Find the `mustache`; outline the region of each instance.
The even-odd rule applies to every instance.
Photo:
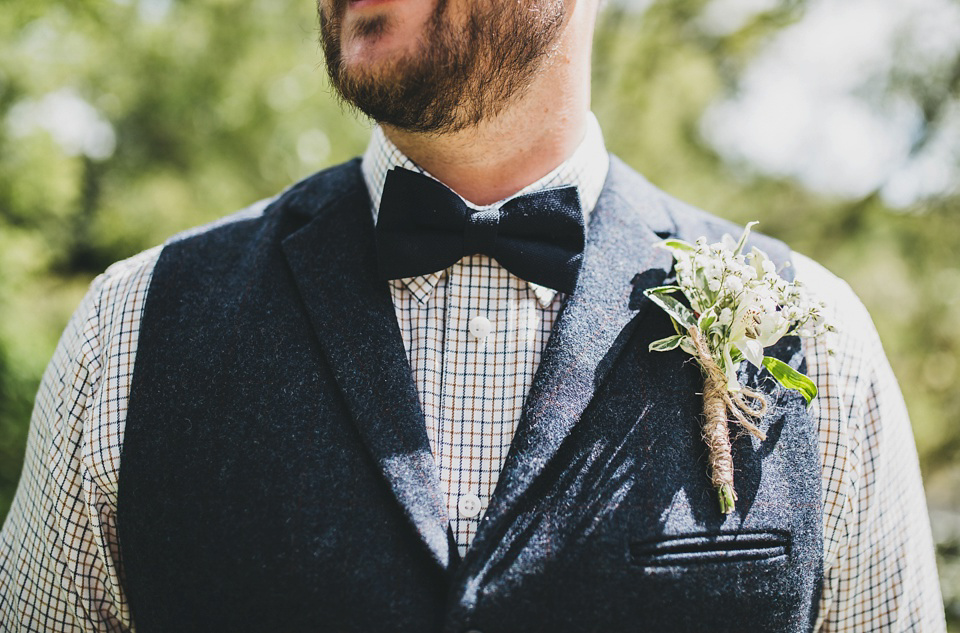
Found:
[[[317,0],[317,9],[320,29],[322,37],[328,44],[325,49],[333,44],[338,50],[342,39],[341,30],[344,16],[349,0],[329,0],[328,6],[324,6],[324,0]],[[387,16],[378,16],[356,19],[350,30],[355,34],[361,37],[368,37],[382,35],[388,28],[390,21]],[[339,53],[335,56],[339,58]]]
[[[349,0],[316,0],[318,20],[322,29],[325,24],[329,25],[333,23],[337,24],[341,23],[347,7]]]

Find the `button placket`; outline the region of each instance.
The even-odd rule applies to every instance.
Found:
[[[476,349],[479,341],[473,331],[472,324],[477,313],[471,304],[471,295],[464,287],[469,287],[473,258],[468,257],[448,269],[447,308],[443,355],[441,424],[444,428],[439,442],[446,447],[441,474],[446,494],[451,521],[459,546],[463,548],[462,538],[473,530],[469,527],[476,520],[466,512],[479,512],[479,497],[464,500],[462,495],[457,494],[460,482],[469,487],[469,477],[463,482],[456,481],[455,473],[462,472],[462,463],[469,463],[469,456],[462,453],[469,448],[466,438],[471,434],[470,422],[464,417],[464,411],[471,410],[477,407],[478,387],[468,376],[469,370],[468,356]]]

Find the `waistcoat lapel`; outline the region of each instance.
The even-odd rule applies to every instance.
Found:
[[[488,545],[494,545],[500,532],[498,525],[508,518],[532,483],[556,452],[597,392],[608,370],[629,338],[637,319],[650,305],[642,290],[662,284],[672,268],[672,256],[665,250],[655,247],[656,243],[673,234],[675,229],[671,217],[652,195],[652,186],[612,155],[610,169],[604,189],[590,218],[582,270],[574,294],[568,298],[550,336],[525,404],[523,413],[492,500],[469,552],[479,553]]]
[[[356,168],[356,183],[346,194],[321,207],[312,220],[283,241],[283,249],[313,326],[362,438],[391,489],[436,562],[445,569],[450,563],[449,521],[418,398],[387,285],[377,277],[373,226],[368,195]]]

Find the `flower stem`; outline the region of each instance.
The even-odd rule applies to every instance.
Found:
[[[718,490],[718,498],[720,503],[721,513],[728,514],[734,511],[735,506],[734,502],[736,498],[732,486],[723,483]]]
[[[732,449],[729,435],[727,409],[727,405],[725,397],[726,383],[724,375],[713,365],[714,371],[707,371],[705,376],[703,437],[708,449],[708,462],[711,481],[718,492],[721,512],[727,514],[734,510],[734,502],[737,497],[734,488]]]
[[[732,450],[728,422],[730,416],[746,430],[761,440],[765,440],[765,434],[747,418],[752,417],[759,418],[767,411],[767,405],[763,394],[746,388],[733,395],[728,391],[725,373],[714,359],[707,340],[697,328],[692,327],[687,331],[694,343],[705,380],[703,396],[704,410],[703,438],[708,448],[708,462],[710,479],[717,491],[721,513],[728,514],[734,511],[737,497],[734,486]],[[747,399],[757,402],[758,406],[751,406]]]

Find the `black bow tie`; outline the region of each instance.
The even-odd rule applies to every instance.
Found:
[[[445,269],[467,255],[484,254],[493,258],[510,272],[523,280],[572,294],[579,274],[584,244],[584,226],[578,190],[571,186],[550,189],[513,198],[498,209],[477,211],[469,208],[455,192],[429,177],[403,168],[394,168],[387,173],[379,210],[376,231],[379,273],[382,279],[396,279],[419,276]]]

